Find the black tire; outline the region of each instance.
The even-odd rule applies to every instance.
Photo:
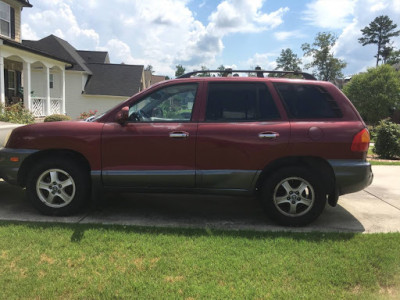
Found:
[[[279,170],[274,173],[265,180],[262,190],[262,201],[266,214],[277,223],[286,226],[304,226],[316,220],[323,210],[326,203],[326,196],[323,190],[323,186],[319,178],[317,173],[313,173],[307,169],[299,167],[287,167]]]
[[[79,211],[85,203],[89,200],[90,194],[90,179],[88,170],[82,167],[76,162],[72,160],[61,157],[59,158],[52,158],[41,160],[33,166],[28,175],[26,189],[27,187],[27,197],[34,207],[42,213],[46,215],[66,216],[71,215]]]

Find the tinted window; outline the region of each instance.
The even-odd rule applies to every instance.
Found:
[[[197,84],[181,84],[162,88],[137,102],[133,103],[130,107],[129,112],[129,120],[135,122],[186,122],[191,120],[192,111],[197,91]]]
[[[270,120],[279,119],[279,114],[274,102],[265,84],[259,83],[210,83],[209,86],[206,116],[206,121],[218,121],[220,122],[241,121]]]
[[[300,119],[323,118],[338,118],[342,117],[342,113],[335,100],[330,95],[330,94],[320,87],[311,85],[292,84],[282,83],[274,83],[285,105],[290,117]]]

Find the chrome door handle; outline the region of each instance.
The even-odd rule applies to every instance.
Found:
[[[279,137],[279,133],[273,132],[262,132],[264,133],[259,133],[259,138],[264,139],[274,139],[278,137]]]
[[[190,135],[189,134],[188,132],[171,132],[170,134],[169,132],[169,137],[174,138],[186,138]]]

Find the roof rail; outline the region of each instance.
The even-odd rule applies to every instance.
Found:
[[[301,75],[304,79],[309,80],[317,80],[314,76],[308,73],[300,71],[288,71],[266,70],[262,70],[257,68],[254,70],[238,70],[226,69],[222,71],[223,70],[203,70],[195,71],[184,74],[177,78],[189,78],[194,75],[200,74],[215,73],[221,73],[224,75],[221,77],[226,77],[231,74],[236,73],[251,73],[256,74],[257,77],[262,78],[263,78],[265,73],[270,74],[278,74],[282,75],[279,77],[284,77],[288,75]]]

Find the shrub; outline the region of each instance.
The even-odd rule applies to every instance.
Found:
[[[47,116],[44,120],[44,122],[49,122],[62,121],[66,121],[71,120],[71,117],[65,115],[59,114],[52,114],[54,115]]]
[[[83,120],[88,118],[97,114],[98,111],[96,110],[92,111],[91,109],[89,112],[82,112],[78,118],[79,119]]]
[[[400,157],[400,125],[393,123],[387,119],[380,122],[376,129],[377,136],[374,148],[374,152],[382,158],[387,159],[391,159],[395,158]]]
[[[0,121],[1,121],[20,124],[29,124],[34,123],[35,118],[34,116],[29,110],[25,109],[23,105],[19,103],[6,107],[4,107],[1,103],[0,106]]]
[[[393,67],[386,65],[382,65],[376,68],[371,68],[365,73],[354,75],[349,83],[343,87],[343,91],[355,106],[363,118],[368,124],[375,125],[379,123],[379,121],[392,116],[393,112],[400,108],[400,74]]]

